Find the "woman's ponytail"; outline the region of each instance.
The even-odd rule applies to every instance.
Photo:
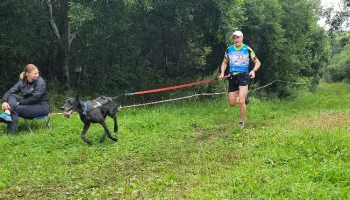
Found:
[[[25,72],[23,72],[19,75],[19,79],[22,80],[23,80],[25,76]]]

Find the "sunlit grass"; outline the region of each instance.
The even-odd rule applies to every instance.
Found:
[[[119,142],[115,143],[108,139],[102,145],[98,141],[104,132],[99,124],[92,125],[87,135],[95,144],[90,147],[79,138],[83,126],[76,114],[69,120],[60,115],[53,115],[51,121],[53,130],[49,131],[39,121],[34,124],[35,134],[30,135],[22,124],[17,135],[12,136],[1,133],[0,138],[0,199],[14,199],[18,198],[29,199],[131,199],[346,199],[350,198],[350,104],[350,86],[346,84],[322,84],[315,93],[304,92],[296,99],[288,101],[261,101],[252,97],[248,109],[246,128],[242,130],[238,125],[238,108],[230,108],[227,104],[225,96],[210,100],[200,99],[139,108],[122,109],[118,117],[120,128],[118,134]],[[112,120],[108,119],[109,128],[112,128]],[[0,126],[5,131],[5,125]]]

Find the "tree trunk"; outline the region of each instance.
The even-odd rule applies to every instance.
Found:
[[[50,20],[50,24],[53,31],[55,35],[59,45],[58,54],[57,59],[58,57],[59,68],[61,76],[60,80],[61,84],[65,87],[70,87],[69,62],[70,42],[69,38],[70,36],[69,32],[68,11],[69,7],[68,6],[68,0],[61,0],[61,5],[63,16],[63,24],[61,32],[59,30],[57,26],[53,16],[53,12],[51,0],[46,0],[46,3],[48,8],[48,12]]]
[[[164,80],[166,80],[167,76],[168,64],[168,60],[167,45],[168,47],[167,40],[165,30],[165,29],[164,27],[162,31],[163,41],[163,51],[164,67],[163,65],[164,71]]]

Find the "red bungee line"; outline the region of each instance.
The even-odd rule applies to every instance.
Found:
[[[197,85],[208,83],[218,79],[211,78],[211,79],[204,80],[196,82],[185,84],[174,86],[167,87],[163,88],[159,88],[150,90],[141,91],[133,93],[126,93],[125,96],[137,95],[153,93],[161,92],[166,91],[172,90],[179,89],[192,86]],[[230,74],[226,76],[223,78],[227,78],[230,77]]]
[[[134,94],[138,95],[145,94],[161,92],[171,90],[179,89],[192,86],[197,85],[203,84],[211,82],[215,80],[213,77],[212,79],[204,80],[196,82],[180,85],[167,87],[163,88],[154,89],[150,90],[135,92]]]
[[[211,82],[215,80],[217,80],[217,78],[213,78],[209,79],[196,82],[185,84],[174,86],[149,90],[141,91],[133,93],[126,93],[125,96],[137,95],[153,93],[161,92],[165,91],[178,89],[192,86],[197,85],[203,84]],[[51,113],[48,115],[59,115],[64,113]],[[228,78],[232,75],[229,74],[225,76],[224,77],[224,78]]]

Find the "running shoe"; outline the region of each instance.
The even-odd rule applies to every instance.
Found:
[[[1,115],[0,113],[0,118],[1,118],[6,121],[8,122],[13,120],[12,119],[10,115],[6,113],[2,113]]]
[[[244,122],[245,121],[240,121],[239,124],[241,127],[243,129],[245,125]]]

